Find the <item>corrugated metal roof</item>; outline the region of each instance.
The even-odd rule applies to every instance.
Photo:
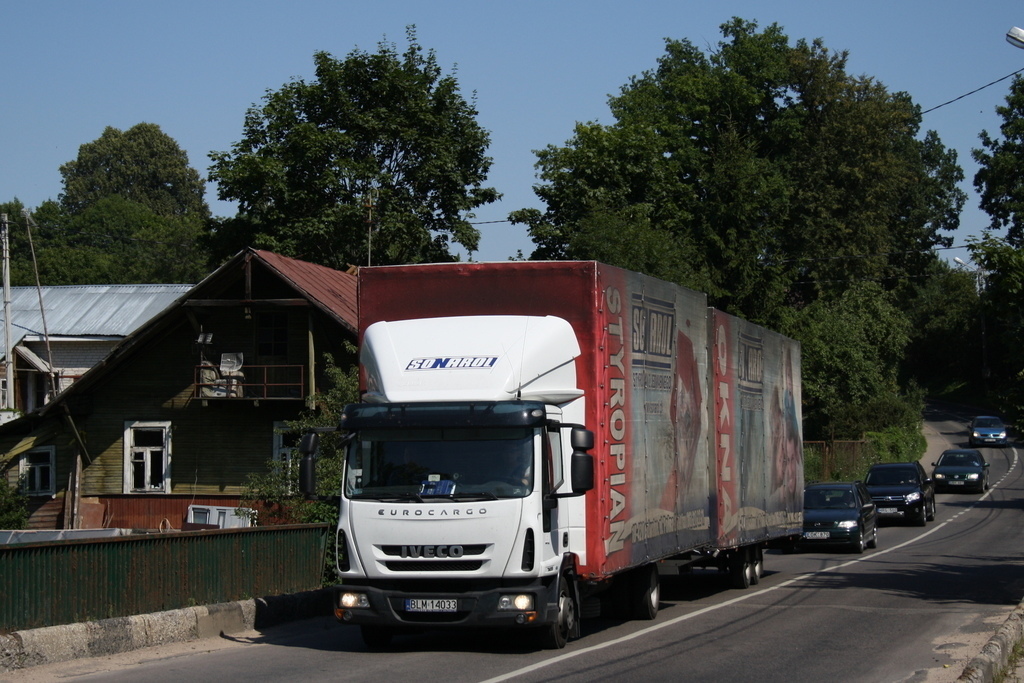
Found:
[[[324,310],[332,315],[355,333],[358,328],[357,301],[357,276],[320,265],[283,256],[272,252],[261,250],[254,250],[255,254],[265,263],[306,294]]]
[[[40,290],[46,318],[46,332],[51,336],[104,336],[123,337],[129,335],[166,308],[191,289],[193,285],[83,285],[42,287],[38,290],[34,287],[11,287],[11,328],[12,344],[16,345],[26,336],[44,334],[43,317],[40,311]],[[0,332],[0,357],[6,357],[6,351],[3,347],[3,336]],[[3,307],[0,301],[0,325],[3,320]]]

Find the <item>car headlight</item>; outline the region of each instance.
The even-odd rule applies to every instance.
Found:
[[[934,479],[938,480],[945,479],[945,474],[941,473],[935,473],[934,475]]]
[[[532,611],[534,608],[534,596],[531,594],[510,594],[508,595],[501,595],[499,598],[498,607],[499,611]]]
[[[365,609],[370,607],[368,597],[366,593],[344,592],[339,597],[339,607],[346,609]]]
[[[980,432],[974,431],[972,435],[972,436],[976,438],[980,438],[981,436]]]
[[[917,501],[921,499],[921,493],[916,491],[906,494],[905,499],[906,503],[912,503]]]
[[[970,480],[975,480],[979,479],[979,474],[977,473],[971,473],[967,475],[967,479]]]
[[[858,522],[855,520],[844,520],[839,522],[838,523],[838,528],[843,529],[850,529],[858,527]]]
[[[1006,432],[1001,432],[997,434],[996,433],[996,438],[1005,438],[1006,436]]]

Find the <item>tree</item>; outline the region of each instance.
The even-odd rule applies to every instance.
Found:
[[[833,300],[819,299],[801,310],[787,309],[782,324],[782,332],[801,341],[805,439],[859,439],[867,430],[882,430],[895,415],[890,406],[902,404],[898,376],[904,350],[909,341],[909,319],[894,305],[893,296],[876,283],[854,283]]]
[[[482,187],[492,160],[485,155],[490,135],[475,122],[476,108],[462,97],[455,76],[442,74],[433,51],[424,52],[410,27],[407,50],[400,56],[395,45],[381,42],[376,53],[354,50],[342,61],[325,52],[314,53],[316,81],[296,80],[265,96],[262,107],[251,107],[245,118],[243,138],[228,152],[211,153],[210,177],[217,182],[220,199],[238,201],[239,215],[218,225],[215,240],[220,254],[231,253],[248,244],[338,268],[353,264],[381,264],[451,260],[450,241],[475,251],[480,235],[468,220],[468,212],[500,197],[494,189]]]
[[[1012,81],[1005,105],[997,107],[996,111],[1003,121],[1000,127],[1001,139],[993,136],[986,130],[980,134],[982,148],[972,150],[973,157],[980,167],[974,178],[974,186],[981,195],[980,206],[990,217],[992,230],[1007,230],[1006,241],[1011,246],[1024,246],[1024,187],[1020,182],[1024,152],[1024,77],[1017,75]]]
[[[100,200],[116,195],[145,207],[157,216],[191,218],[200,226],[211,214],[203,197],[205,189],[202,176],[189,165],[186,153],[154,123],[140,123],[125,131],[108,126],[97,140],[80,146],[77,158],[59,167],[65,189],[60,198],[61,206],[71,215],[81,214]]]
[[[203,198],[204,182],[175,141],[154,124],[140,123],[124,132],[108,126],[98,140],[80,146],[78,157],[60,167],[65,187],[59,202],[46,201],[25,220],[19,211],[16,230],[11,230],[12,284],[35,285],[37,272],[42,285],[196,283],[210,270],[203,240],[211,214]]]
[[[895,289],[898,276],[922,272],[930,266],[929,248],[949,242],[942,232],[956,228],[964,196],[955,184],[963,177],[954,156],[931,132],[917,140],[921,114],[905,93],[891,94],[875,80],[846,74],[846,53],[831,53],[819,40],[791,45],[777,24],[758,32],[756,23],[734,19],[721,27],[725,38],[709,56],[686,40],[669,40],[656,68],[635,77],[609,102],[614,124],[580,123],[565,147],[551,145],[537,153],[541,183],[535,190],[547,209],[513,212],[511,219],[528,225],[536,246],[534,258],[588,258],[602,241],[594,232],[606,223],[598,214],[643,216],[643,226],[633,227],[662,245],[665,258],[675,260],[676,282],[707,292],[715,306],[769,324],[785,305],[804,306],[821,296],[836,297],[854,280],[876,279]]]

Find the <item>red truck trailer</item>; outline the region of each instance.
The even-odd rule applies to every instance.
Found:
[[[596,609],[625,617],[653,619],[659,610],[659,575],[694,566],[712,566],[728,572],[737,588],[758,582],[766,546],[793,542],[801,534],[803,479],[799,343],[767,329],[707,307],[705,295],[640,274],[594,262],[507,262],[439,264],[362,268],[358,277],[363,403],[347,406],[340,427],[350,434],[338,529],[340,585],[336,613],[342,622],[361,625],[366,643],[380,647],[402,628],[473,626],[537,629],[547,646],[560,647],[579,633],[579,620]],[[518,477],[505,477],[508,464],[518,458]]]

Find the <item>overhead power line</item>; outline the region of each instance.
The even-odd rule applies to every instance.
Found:
[[[1023,72],[1024,72],[1024,68],[1023,68],[973,90],[948,101],[935,106],[929,109],[922,111],[922,115],[926,114],[940,108],[965,98],[980,91],[1005,80]]]

